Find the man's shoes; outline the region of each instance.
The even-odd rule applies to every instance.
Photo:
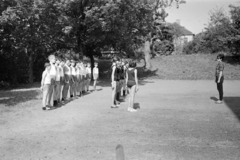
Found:
[[[224,102],[220,100],[219,100],[214,103],[218,104],[222,104]]]

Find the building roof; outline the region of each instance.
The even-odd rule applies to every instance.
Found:
[[[194,35],[194,34],[183,26],[182,26],[179,24],[175,22],[175,23],[172,24],[175,30],[177,35],[184,36],[190,35]]]

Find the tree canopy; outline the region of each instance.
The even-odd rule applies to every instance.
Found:
[[[4,0],[0,2],[0,54],[2,67],[1,68],[1,81],[7,81],[13,83],[31,83],[38,80],[43,64],[49,54],[54,54],[63,57],[67,54],[72,53],[74,58],[80,59],[86,56],[93,60],[93,55],[100,55],[102,50],[115,49],[120,54],[124,52],[129,56],[135,56],[135,50],[141,46],[144,42],[153,38],[162,40],[166,38],[166,34],[164,34],[167,29],[165,22],[167,14],[164,9],[169,6],[174,4],[177,6],[186,1],[172,0]],[[16,70],[18,74],[12,76],[11,72]],[[7,64],[12,64],[11,67]]]

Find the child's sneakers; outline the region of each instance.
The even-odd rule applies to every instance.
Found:
[[[47,107],[42,107],[42,110],[50,110],[52,108],[49,106],[45,106]]]
[[[132,112],[136,112],[137,110],[132,108],[128,108],[128,110],[126,111]]]
[[[120,108],[116,105],[112,105],[111,108]]]

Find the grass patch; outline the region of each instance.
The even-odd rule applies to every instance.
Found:
[[[217,63],[216,58],[217,55],[207,54],[196,54],[192,55],[181,55],[163,56],[155,58],[151,60],[152,64],[154,70],[158,69],[155,76],[150,77],[152,78],[162,79],[177,80],[213,80],[215,77],[215,68]],[[225,63],[224,77],[228,80],[239,80],[240,78],[240,65],[235,63],[236,64]]]
[[[215,54],[193,54],[191,55],[177,55],[165,56],[157,57],[151,60],[153,68],[150,70],[145,70],[143,67],[144,64],[143,61],[139,62],[137,67],[138,71],[138,75],[140,79],[145,79],[149,78],[153,79],[186,80],[215,80],[215,68],[217,63],[216,59],[217,55]],[[224,76],[226,80],[240,80],[240,64],[231,59],[231,57],[227,57],[225,64]],[[99,63],[100,76],[100,80],[110,80],[111,72],[111,60],[100,60]]]

